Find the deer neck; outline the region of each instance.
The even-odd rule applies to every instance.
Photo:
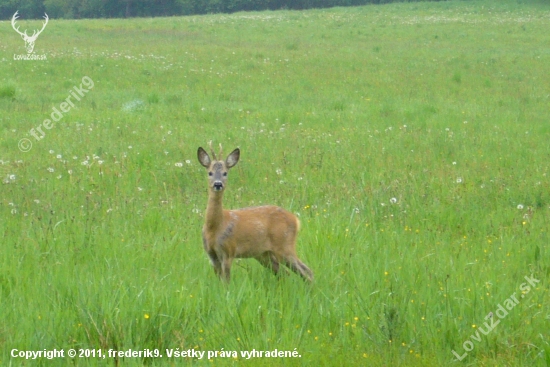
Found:
[[[223,209],[222,204],[223,192],[215,192],[211,191],[209,194],[207,207],[206,214],[206,226],[208,229],[215,230],[223,225]]]

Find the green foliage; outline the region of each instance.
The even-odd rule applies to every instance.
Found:
[[[382,4],[408,0],[282,0],[6,0],[0,7],[0,17],[9,19],[17,9],[28,19],[41,18],[46,11],[52,18],[105,18],[168,16],[214,13],[230,13],[240,11],[254,11],[284,9],[300,9],[323,8],[339,6],[353,6],[369,4]]]
[[[11,99],[15,98],[16,91],[16,87],[13,85],[10,84],[6,85],[0,86],[0,98],[6,98]]]
[[[448,365],[543,366],[548,363],[549,257],[550,180],[548,107],[550,54],[544,46],[550,44],[550,10],[536,4],[459,1],[296,11],[276,11],[147,19],[59,21],[40,36],[35,48],[49,57],[44,61],[6,60],[0,71],[0,237],[0,365],[199,365],[444,366]],[[240,146],[242,159],[230,173],[224,204],[228,209],[274,203],[300,215],[302,225],[296,251],[317,277],[310,287],[293,273],[278,279],[252,259],[235,261],[229,287],[217,280],[202,249],[201,233],[207,197],[205,169],[197,162],[196,149],[211,140],[222,143],[226,152]],[[70,349],[161,350],[163,358],[87,358],[25,361],[10,357],[13,350]],[[298,350],[301,358],[217,358],[212,362],[167,358],[166,349],[209,351]],[[95,84],[50,130],[43,125],[82,82],[87,75]],[[491,333],[476,341],[471,338],[513,293],[520,301]],[[8,56],[22,49],[22,40],[8,27],[2,28],[0,38]],[[475,345],[462,362],[454,362],[453,350],[462,355],[467,339]],[[527,293],[519,288],[531,274],[541,281]],[[26,154],[17,148],[24,137],[34,144]],[[39,126],[43,132],[41,140],[31,135]]]

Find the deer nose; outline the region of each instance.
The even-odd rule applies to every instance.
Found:
[[[214,190],[219,191],[223,189],[223,185],[221,181],[218,181],[214,182],[213,186]]]

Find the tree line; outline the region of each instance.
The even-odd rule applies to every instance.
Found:
[[[339,6],[354,6],[370,4],[379,4],[403,1],[415,2],[419,0],[0,0],[0,19],[10,19],[17,10],[23,19],[41,19],[46,12],[50,18],[80,19],[85,18],[117,18],[140,17],[175,16],[214,13],[230,13],[240,11],[260,11],[264,10],[324,8]]]

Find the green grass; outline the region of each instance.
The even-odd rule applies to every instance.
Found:
[[[13,85],[2,85],[4,86],[0,86],[0,99],[6,98],[8,99],[12,99],[15,97],[16,91],[16,87]]]
[[[178,365],[180,360],[196,365],[413,366],[470,365],[493,366],[549,366],[549,257],[550,171],[549,160],[550,8],[542,3],[453,1],[330,9],[124,20],[52,20],[37,40],[34,53],[47,55],[47,61],[13,61],[13,54],[25,54],[24,45],[7,21],[1,22],[0,95],[0,219],[0,365],[116,365],[116,359],[85,358],[23,361],[10,356],[11,350],[77,349],[128,350],[159,349],[163,358],[120,358],[121,365]],[[302,224],[297,246],[299,257],[314,271],[316,280],[310,287],[293,273],[279,280],[252,259],[235,262],[229,287],[215,277],[202,248],[201,231],[207,196],[205,171],[196,160],[196,149],[211,140],[223,143],[226,152],[241,147],[241,161],[231,172],[224,204],[228,209],[273,203],[299,214]],[[298,351],[301,358],[262,358],[168,359],[165,349],[210,351]],[[514,294],[531,274],[540,281],[489,334],[476,341],[471,338],[486,321],[485,317]],[[95,86],[38,141],[31,134],[87,75]],[[453,350],[462,356],[467,339],[475,346],[461,362],[454,362]],[[32,149],[25,153],[17,148],[22,137],[32,141]]]

